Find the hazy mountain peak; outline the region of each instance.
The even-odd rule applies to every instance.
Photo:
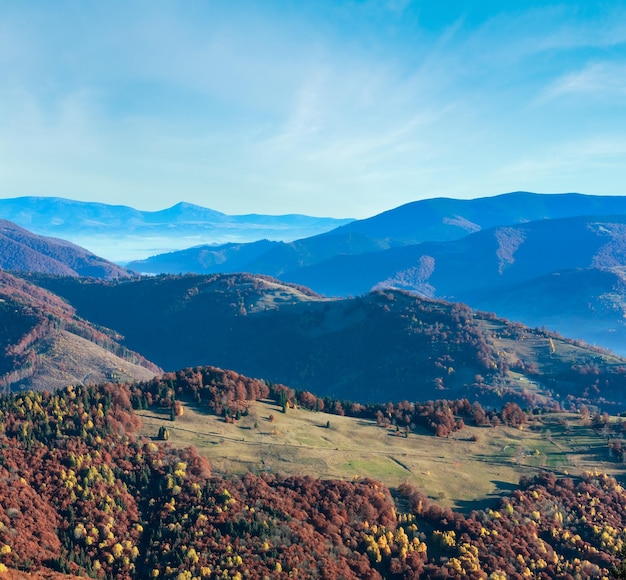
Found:
[[[164,216],[195,216],[200,215],[208,217],[219,217],[228,215],[221,212],[192,203],[181,201],[168,208],[149,213],[158,214]]]
[[[0,199],[0,218],[7,219],[38,234],[59,237],[69,240],[97,254],[122,263],[134,259],[142,259],[152,255],[206,244],[241,243],[266,239],[278,241],[288,241],[320,234],[353,220],[297,215],[272,216],[259,214],[239,215],[229,215],[188,202],[182,201],[168,208],[155,211],[144,211],[126,206],[70,200],[62,198],[30,197]]]

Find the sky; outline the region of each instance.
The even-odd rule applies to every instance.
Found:
[[[411,201],[434,197],[473,198],[520,190],[626,195],[626,2],[592,2],[385,0],[191,0],[180,1],[0,0],[0,197],[55,196],[158,210],[183,200],[227,213],[304,214],[364,218]]]

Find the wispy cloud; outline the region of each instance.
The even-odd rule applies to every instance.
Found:
[[[601,62],[589,64],[580,70],[563,75],[551,83],[540,94],[538,101],[545,102],[566,96],[586,95],[599,97],[603,100],[609,100],[623,97],[626,93],[626,64]]]
[[[613,173],[626,165],[626,138],[609,134],[595,136],[580,140],[546,144],[511,163],[498,168],[493,173],[494,182],[501,183],[505,190],[514,189],[523,189],[542,192],[560,192],[573,191],[600,194],[624,194],[620,189],[602,179],[602,175]],[[584,172],[580,171],[581,166],[585,168]]]
[[[131,202],[153,210],[185,199],[230,212],[267,211],[365,216],[428,194],[463,196],[533,186],[542,191],[558,182],[609,183],[626,194],[626,170],[619,143],[626,129],[626,14],[623,3],[607,3],[600,9],[574,3],[549,4],[534,0],[519,0],[513,10],[502,3],[427,3],[405,0],[347,0],[327,1],[241,0],[236,9],[228,2],[155,3],[141,0],[117,4],[114,11],[95,3],[80,4],[61,0],[52,7],[44,3],[7,7],[0,25],[0,195],[50,194]]]

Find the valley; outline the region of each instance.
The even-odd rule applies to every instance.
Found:
[[[318,234],[348,223],[353,220],[292,214],[279,216],[258,214],[230,215],[194,204],[181,202],[165,209],[154,211],[143,211],[129,206],[80,201],[57,197],[27,197],[0,199],[0,217],[11,221],[40,235],[66,239],[110,260],[123,263],[147,256],[174,250],[180,250],[209,242],[222,244],[227,242],[248,243],[261,239],[282,240],[289,241]]]

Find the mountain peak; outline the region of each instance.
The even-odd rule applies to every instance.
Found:
[[[165,212],[201,212],[205,214],[218,215],[227,215],[223,213],[216,210],[188,202],[184,201],[180,201],[172,206],[160,211]]]

